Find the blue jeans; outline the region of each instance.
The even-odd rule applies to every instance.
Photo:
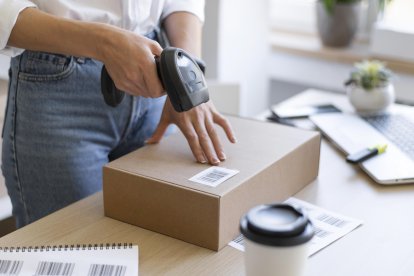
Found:
[[[139,97],[126,96],[121,104],[115,108],[106,105],[100,91],[100,75],[102,64],[95,60],[37,52],[25,51],[22,55],[13,58],[11,62],[8,100],[3,135],[2,169],[13,207],[13,212],[18,227],[23,226],[78,200],[101,190],[102,184],[102,167],[108,162],[144,145],[145,140],[150,137],[158,124],[165,98],[151,99]]]

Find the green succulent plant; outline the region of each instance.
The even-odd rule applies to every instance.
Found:
[[[392,77],[392,71],[388,69],[384,63],[380,61],[376,60],[365,60],[359,63],[355,63],[353,72],[351,72],[350,79],[345,82],[346,86],[350,85],[354,85],[359,86],[363,88],[368,91],[372,90],[372,89],[386,86],[390,81]]]
[[[359,2],[361,0],[319,0],[322,1],[326,9],[329,13],[332,13],[336,4],[339,3],[346,4],[350,4],[355,2]]]
[[[349,4],[361,1],[362,0],[318,0],[322,2],[323,2],[324,5],[326,9],[329,13],[332,13],[336,4],[339,3],[345,4]],[[390,3],[393,0],[378,0],[379,4],[379,11],[382,12],[384,11],[386,5]]]

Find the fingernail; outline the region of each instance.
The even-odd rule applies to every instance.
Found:
[[[219,154],[219,158],[222,162],[223,161],[226,159],[226,156],[224,152],[220,152]]]
[[[207,160],[203,157],[202,157],[198,159],[199,162],[203,164],[207,163]]]
[[[212,160],[212,164],[216,164],[220,163],[220,160],[214,157]]]
[[[237,138],[233,137],[232,138],[232,143],[237,143]]]

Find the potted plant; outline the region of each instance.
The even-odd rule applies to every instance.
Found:
[[[361,0],[318,0],[316,5],[317,19],[317,29],[322,42],[325,46],[334,47],[345,47],[351,44],[358,28],[361,11]],[[372,26],[378,17],[382,15],[387,4],[388,4],[393,0],[367,0],[368,7],[366,17],[366,28],[368,33],[370,32]]]
[[[392,72],[388,69],[384,63],[377,60],[366,60],[355,64],[354,69],[350,75],[350,79],[345,82],[348,97],[351,103],[359,113],[370,114],[383,112],[394,102],[395,98],[394,87],[392,81]]]
[[[367,33],[371,32],[373,26],[377,20],[382,18],[384,14],[386,6],[393,0],[368,0],[367,3],[368,1],[367,16],[366,29]]]
[[[356,33],[358,27],[361,7],[361,0],[318,0],[316,5],[317,17],[317,29],[322,42],[325,46],[336,47],[346,47],[351,43]]]

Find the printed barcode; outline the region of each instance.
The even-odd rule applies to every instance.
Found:
[[[38,265],[35,275],[37,276],[44,275],[64,276],[68,276],[72,275],[74,269],[75,263],[65,263],[51,262],[41,261]]]
[[[23,265],[23,261],[2,260],[0,260],[0,261],[0,275],[18,275]]]
[[[116,265],[112,265],[92,264],[89,270],[88,276],[124,276],[126,271],[126,266]]]
[[[314,227],[315,236],[319,237],[320,238],[324,238],[331,234],[331,232],[326,231],[316,227]]]
[[[215,169],[214,170],[205,175],[201,176],[200,176],[199,180],[204,181],[211,183],[212,183],[216,182],[225,177],[229,175],[229,173],[224,171],[220,171]]]
[[[321,214],[321,215],[317,217],[317,220],[327,223],[333,226],[335,226],[341,228],[347,224],[348,224],[348,221],[343,220],[326,214]]]
[[[211,167],[195,175],[189,179],[189,180],[194,182],[212,187],[216,187],[223,182],[239,173],[239,171],[225,168],[221,167]]]
[[[244,236],[241,234],[232,241],[241,245],[244,245]]]

